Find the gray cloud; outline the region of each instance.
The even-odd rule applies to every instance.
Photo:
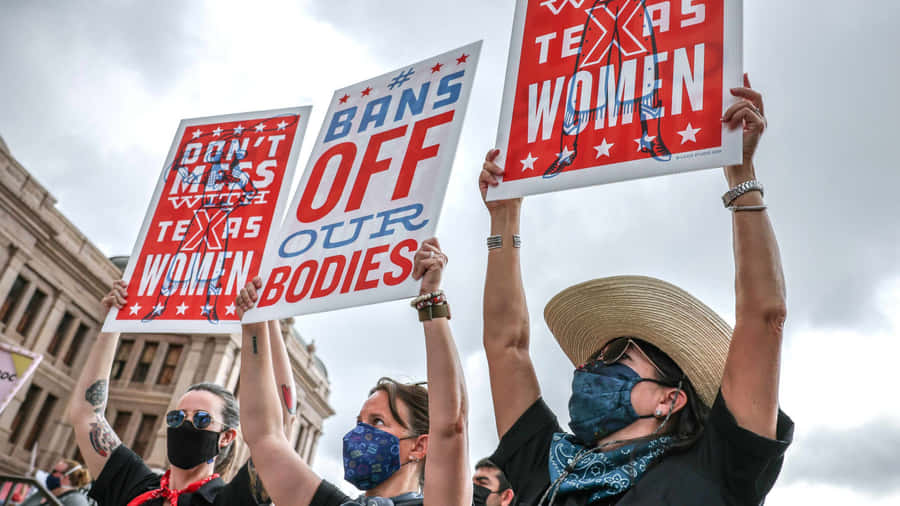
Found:
[[[900,483],[897,479],[900,469],[896,453],[900,445],[900,424],[895,420],[874,420],[851,430],[819,430],[798,435],[788,453],[780,482],[784,484],[801,483],[824,484],[841,487],[850,487],[875,497],[884,496],[900,491]]]

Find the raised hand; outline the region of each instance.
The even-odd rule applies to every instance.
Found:
[[[496,209],[505,208],[511,206],[520,206],[523,198],[518,198],[493,201],[486,201],[486,194],[489,186],[497,186],[500,182],[498,178],[504,174],[504,169],[497,164],[496,160],[500,152],[498,149],[491,149],[486,155],[482,170],[479,175],[479,187],[482,198],[488,210],[492,212]]]
[[[764,107],[761,93],[751,88],[748,75],[744,73],[744,87],[732,88],[730,91],[732,95],[741,99],[729,108],[723,116],[722,120],[730,129],[743,128],[743,161],[746,166],[751,163],[762,134],[767,126],[767,121],[764,115]]]
[[[101,303],[108,312],[113,306],[120,310],[124,307],[127,302],[127,284],[122,280],[116,280],[113,285],[110,292],[102,298]]]
[[[256,276],[241,289],[235,300],[235,304],[237,308],[237,316],[241,320],[245,312],[253,308],[258,300],[258,290],[262,290],[262,281],[260,276]]]
[[[414,254],[414,266],[412,276],[415,280],[422,279],[420,290],[422,294],[434,292],[440,288],[443,269],[448,262],[448,258],[441,250],[437,238],[429,238],[422,242],[420,249]]]

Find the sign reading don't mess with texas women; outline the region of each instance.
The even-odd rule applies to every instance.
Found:
[[[302,107],[183,120],[179,126],[123,277],[128,283],[127,305],[121,310],[111,309],[104,326],[104,331],[149,332],[199,332],[228,333],[241,331],[233,299],[248,280],[258,273],[269,233],[283,214],[299,148],[311,107]]]
[[[742,85],[741,30],[742,0],[517,0],[497,142],[505,172],[501,185],[489,189],[487,199],[494,200],[563,189],[739,163],[741,159],[741,131],[730,131],[719,121],[726,108],[736,101],[728,89]]]
[[[396,70],[335,92],[300,184],[280,230],[272,234],[261,272],[265,279],[257,306],[245,314],[243,321],[252,322],[392,300],[417,295],[417,283],[411,277],[414,254],[422,241],[434,234],[450,173],[478,60],[480,41]]]

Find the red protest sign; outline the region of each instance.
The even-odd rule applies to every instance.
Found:
[[[185,120],[181,122],[123,277],[128,283],[128,304],[121,310],[111,310],[104,326],[105,331],[230,332],[240,330],[233,299],[247,280],[258,273],[271,227],[281,219],[286,202],[286,188],[290,185],[297,155],[311,107],[295,108]]]
[[[497,142],[506,172],[500,185],[488,191],[489,200],[737,163],[741,160],[740,132],[728,131],[720,121],[723,111],[734,101],[727,89],[741,85],[741,0],[518,0]]]
[[[421,242],[435,233],[480,53],[480,41],[335,91],[296,194],[279,231],[274,232],[261,271],[266,279],[256,307],[245,314],[243,322],[259,321],[391,300],[416,295],[419,283],[412,279],[413,255]]]

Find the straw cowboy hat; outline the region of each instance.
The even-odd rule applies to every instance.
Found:
[[[716,313],[696,298],[674,285],[654,278],[641,276],[615,276],[583,282],[565,289],[550,300],[544,310],[544,316],[549,328],[570,360],[577,366],[585,363],[608,342],[618,337],[629,336],[651,343],[668,355],[682,370],[691,382],[704,404],[711,407],[720,386],[732,330]]]

